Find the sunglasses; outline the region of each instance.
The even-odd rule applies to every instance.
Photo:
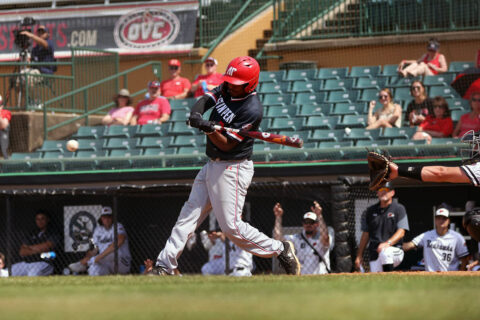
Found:
[[[303,224],[308,225],[312,225],[316,223],[315,221],[309,219],[307,220],[303,220]]]
[[[169,66],[169,69],[172,70],[177,70],[180,68],[177,66]]]
[[[386,95],[379,95],[379,98],[382,99],[386,99],[390,96]]]
[[[414,90],[421,90],[422,87],[418,86],[415,86],[411,87],[412,92]]]
[[[216,64],[208,63],[206,65],[205,63],[206,67],[212,67]]]
[[[477,99],[473,98],[470,100],[473,102],[480,102],[480,98]]]

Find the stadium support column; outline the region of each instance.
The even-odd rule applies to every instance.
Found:
[[[348,187],[344,184],[339,184],[337,185],[333,185],[331,189],[332,197],[332,220],[335,233],[335,239],[334,254],[335,258],[336,272],[351,272],[353,264],[352,261],[352,256],[348,240],[348,235],[349,193]]]
[[[114,274],[118,274],[118,202],[117,195],[113,195],[113,215],[114,235]]]
[[[6,222],[6,230],[7,232],[6,237],[7,257],[8,265],[8,269],[10,276],[12,273],[11,267],[12,265],[12,243],[11,239],[13,230],[12,229],[12,224],[11,205],[11,201],[10,196],[6,196],[6,215],[7,213]]]

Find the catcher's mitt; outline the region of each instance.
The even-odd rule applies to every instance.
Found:
[[[383,154],[377,153],[378,152],[369,151],[367,155],[368,165],[369,166],[370,182],[369,186],[370,190],[375,191],[382,187],[386,183],[390,173],[389,166],[391,159],[390,155],[385,151],[383,151]]]

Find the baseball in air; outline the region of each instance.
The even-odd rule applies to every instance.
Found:
[[[345,130],[345,134],[348,135],[351,133],[351,129],[348,127],[346,127]]]
[[[74,140],[69,140],[66,145],[68,151],[73,152],[74,152],[78,149],[79,145],[78,141]]]

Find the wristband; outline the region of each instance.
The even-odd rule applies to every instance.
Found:
[[[388,239],[387,244],[390,246],[392,246],[392,242],[389,240]]]
[[[421,173],[423,166],[415,166],[417,167],[399,165],[398,170],[398,175],[404,177],[414,179],[422,182]]]

